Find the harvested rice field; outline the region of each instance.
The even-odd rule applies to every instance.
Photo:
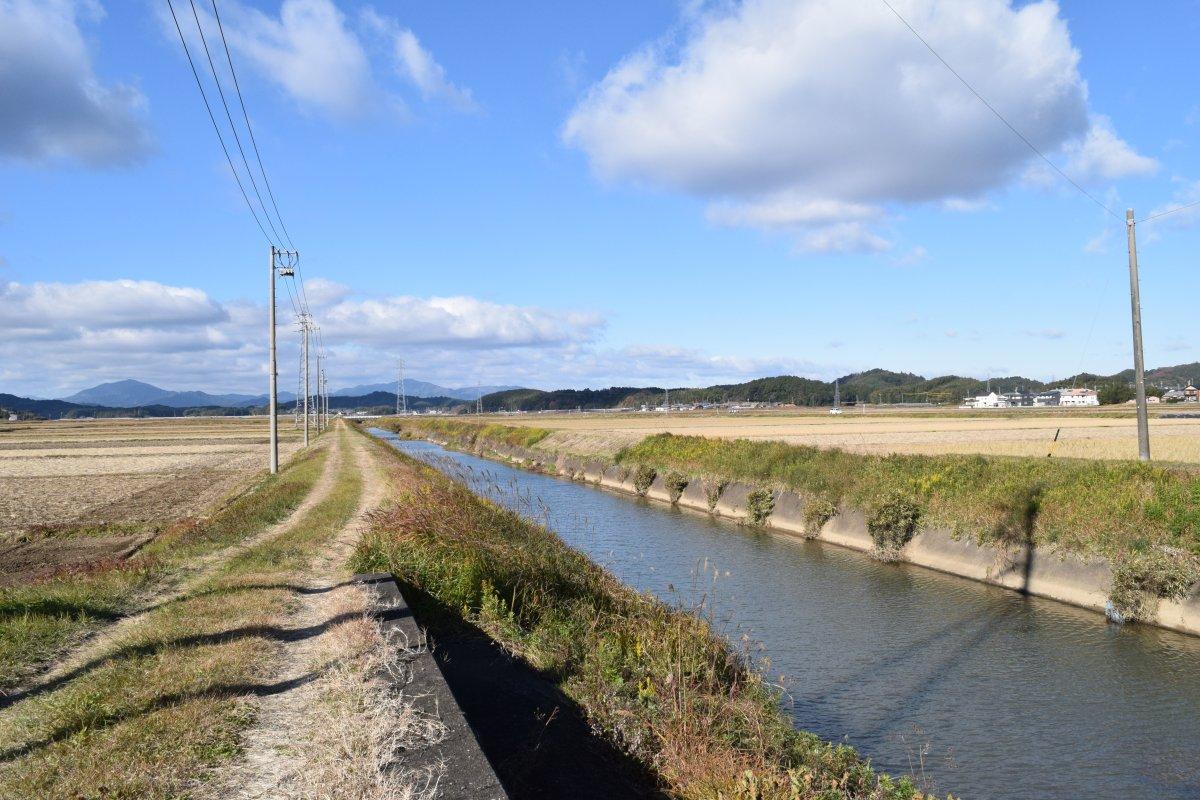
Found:
[[[97,528],[97,533],[111,533],[113,526],[126,531],[148,523],[165,524],[200,515],[244,486],[251,477],[266,468],[268,431],[266,419],[236,418],[177,418],[130,420],[73,420],[0,424],[0,540],[26,538],[32,532],[50,533],[58,529]],[[280,424],[281,460],[299,448],[300,437],[289,419]]]
[[[1031,410],[1020,409],[992,412],[961,412],[954,410],[850,410],[836,417],[825,412],[672,413],[580,414],[529,414],[501,418],[502,423],[551,429],[555,432],[537,445],[542,448],[606,456],[649,435],[663,432],[711,437],[777,441],[874,454],[899,453],[927,454],[974,453],[994,455],[1104,459],[1133,459],[1137,457],[1136,421],[1131,408]],[[1153,412],[1150,422],[1152,454],[1157,461],[1200,463],[1200,409],[1195,409],[1195,416],[1186,416],[1194,405]]]

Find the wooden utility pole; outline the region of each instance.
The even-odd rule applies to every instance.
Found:
[[[286,277],[295,274],[290,263],[295,254],[279,250],[273,244],[270,248],[269,268],[270,274],[269,305],[269,421],[269,472],[275,475],[278,471],[278,420],[276,318],[276,274]],[[277,266],[279,256],[284,258],[284,265]]]
[[[1139,459],[1143,461],[1150,461],[1150,451],[1143,354],[1143,342],[1134,211],[1128,208],[1126,217],[1128,240],[1128,256],[1131,298],[1134,367],[1138,431]]]

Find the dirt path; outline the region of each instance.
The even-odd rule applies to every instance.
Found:
[[[339,438],[331,436],[333,449],[323,468],[322,473],[307,495],[287,517],[255,535],[232,545],[205,555],[187,566],[189,573],[185,579],[154,594],[136,611],[93,633],[49,670],[30,683],[13,691],[5,698],[10,705],[28,696],[41,693],[63,682],[85,665],[100,659],[132,630],[136,628],[155,609],[184,597],[226,563],[240,554],[288,531],[312,509],[329,495],[344,456]]]
[[[313,764],[313,732],[341,725],[356,728],[369,726],[354,718],[357,703],[336,696],[331,702],[328,680],[304,681],[301,676],[334,672],[342,663],[374,648],[374,629],[366,614],[369,600],[362,587],[347,584],[347,562],[368,522],[368,515],[385,501],[388,483],[364,436],[350,435],[349,448],[364,482],[356,514],[295,581],[305,587],[297,607],[287,619],[289,629],[322,631],[319,635],[281,642],[269,676],[272,683],[294,684],[291,689],[261,698],[257,703],[255,724],[243,734],[244,757],[238,764],[224,770],[203,793],[211,797],[249,799],[324,796],[342,796],[338,784],[354,797],[391,797],[384,775],[365,776],[354,764],[336,765],[341,756],[325,752],[320,765]],[[339,749],[355,750],[344,743],[356,734],[336,735]],[[360,686],[371,677],[354,675],[349,679]],[[321,786],[307,785],[319,771]]]

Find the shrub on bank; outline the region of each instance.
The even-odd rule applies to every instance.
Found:
[[[1162,545],[1200,556],[1200,468],[1127,462],[991,457],[972,455],[869,455],[768,441],[726,440],[659,433],[618,452],[617,462],[647,464],[657,469],[787,488],[819,501],[820,510],[855,508],[869,514],[880,505],[880,499],[904,495],[919,509],[920,525],[945,528],[980,543],[1028,543],[1106,557],[1117,563],[1127,554]],[[814,512],[813,523],[824,521]]]
[[[432,470],[407,460],[413,473],[405,495],[387,512],[376,516],[355,557],[356,570],[387,570],[482,628],[506,648],[554,678],[565,693],[577,701],[595,727],[651,770],[671,795],[683,798],[728,798],[732,800],[836,800],[840,799],[902,800],[921,797],[908,780],[879,775],[849,747],[827,743],[812,734],[796,731],[779,707],[779,696],[737,651],[713,632],[705,620],[631,590],[548,530],[486,500]]]

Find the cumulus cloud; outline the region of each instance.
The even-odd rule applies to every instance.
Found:
[[[974,199],[1021,176],[1029,169],[1031,152],[880,4],[801,0],[748,0],[693,12],[681,41],[656,42],[626,57],[587,93],[564,124],[564,142],[584,150],[599,177],[670,188],[713,200],[709,218],[719,223],[800,229],[802,248],[833,250],[883,250],[888,244],[877,234],[864,233],[888,204]],[[898,5],[912,24],[1032,142],[1045,152],[1063,152],[1077,174],[1105,178],[1147,173],[1156,165],[1118,138],[1107,119],[1089,114],[1086,85],[1078,71],[1079,56],[1056,4],[1046,0],[1014,8],[1005,0],[945,3],[911,0]],[[824,210],[841,210],[847,215],[831,220]]]
[[[307,294],[331,354],[330,380],[338,386],[389,380],[397,355],[404,356],[411,376],[455,386],[479,381],[544,387],[637,384],[706,385],[782,373],[831,376],[838,371],[794,358],[755,358],[707,353],[697,349],[664,345],[609,347],[602,342],[604,319],[590,312],[507,305],[469,297],[423,298],[402,296],[362,299],[342,284],[310,278]],[[103,381],[134,377],[169,388],[260,393],[267,389],[265,307],[254,302],[219,302],[200,289],[145,281],[117,280],[73,283],[0,283],[0,392],[62,396]],[[299,366],[299,338],[281,317],[279,333],[280,387],[293,389]]]
[[[323,327],[329,338],[379,345],[403,344],[503,347],[555,345],[591,339],[604,323],[598,315],[580,312],[557,312],[539,308],[497,304],[465,296],[424,298],[397,296],[378,299],[344,300],[322,310]]]
[[[1191,228],[1200,222],[1200,181],[1188,181],[1180,179],[1176,179],[1178,187],[1171,202],[1152,208],[1146,217],[1155,217],[1161,215],[1167,215],[1160,221],[1155,219],[1154,224],[1159,225],[1165,224],[1181,228]]]
[[[100,18],[103,13],[98,3],[68,0],[0,0],[0,156],[32,163],[74,161],[96,167],[135,163],[152,151],[152,140],[144,120],[145,98],[133,85],[103,82],[96,74],[80,23]]]
[[[443,97],[465,107],[472,104],[470,92],[449,83],[441,66],[410,30],[369,8],[362,11],[359,25],[345,15],[333,0],[284,0],[276,17],[236,0],[226,0],[221,5],[223,27],[232,50],[254,70],[284,90],[302,108],[327,114],[337,119],[353,119],[367,116],[383,108],[407,115],[409,107],[400,93],[379,77],[383,72],[372,63],[371,51],[362,33],[386,34],[392,44],[391,49],[394,71],[414,86],[423,98]],[[209,12],[199,9],[206,35],[219,36],[216,21]],[[201,47],[194,23],[184,26],[184,33],[197,47]],[[170,38],[178,36],[168,13],[159,11]]]
[[[417,36],[409,29],[401,26],[393,20],[380,16],[372,7],[363,10],[363,19],[365,24],[390,42],[393,52],[395,68],[398,74],[416,87],[425,99],[443,99],[464,110],[474,110],[476,105],[470,91],[455,85],[447,79],[444,69],[427,49],[422,46]]]

